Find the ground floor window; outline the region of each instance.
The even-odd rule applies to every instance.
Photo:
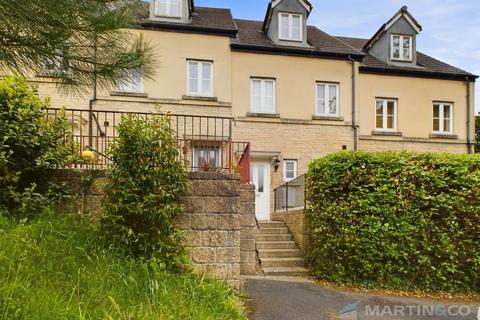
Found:
[[[452,127],[451,123],[452,117],[452,110],[453,108],[451,103],[434,103],[433,108],[433,132],[437,133],[448,134],[452,133]]]
[[[391,99],[376,99],[376,129],[383,131],[396,131],[397,127],[397,100]]]
[[[194,145],[193,154],[193,165],[194,171],[201,172],[214,171],[221,168],[221,149],[219,145],[202,145],[196,144],[198,145]]]

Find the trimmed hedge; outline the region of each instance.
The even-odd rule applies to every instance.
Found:
[[[307,182],[307,217],[312,239],[311,251],[307,258],[315,275],[323,279],[357,286],[417,290],[460,292],[480,292],[480,157],[467,155],[396,153],[339,152],[314,161],[310,164]]]

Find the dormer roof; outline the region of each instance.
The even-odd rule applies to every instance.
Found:
[[[401,18],[403,17],[411,26],[418,34],[422,31],[422,27],[414,17],[410,13],[407,6],[403,6],[392,18],[380,27],[380,28],[374,35],[365,45],[364,49],[368,51],[382,36],[391,27]]]
[[[262,29],[262,31],[266,32],[267,31],[270,24],[270,21],[272,17],[273,9],[284,0],[271,0],[268,5],[267,10]],[[295,0],[297,1],[305,8],[308,14],[309,15],[313,8],[312,4],[307,0]]]

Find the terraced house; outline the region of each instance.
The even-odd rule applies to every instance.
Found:
[[[152,112],[157,104],[177,117],[174,127],[184,129],[180,134],[185,158],[194,170],[209,170],[222,167],[228,157],[236,158],[228,164],[238,166],[256,186],[256,212],[258,220],[268,220],[273,206],[273,188],[306,172],[309,162],[325,154],[341,150],[404,150],[467,153],[472,151],[474,127],[474,84],[477,76],[437,60],[416,50],[422,27],[404,6],[367,39],[334,37],[307,23],[313,7],[307,0],[273,0],[268,4],[264,21],[237,20],[233,18],[229,9],[196,7],[193,0],[152,0],[141,17],[139,30],[152,45],[160,65],[153,80],[143,79],[141,70],[133,70],[130,79],[107,94],[99,94],[92,103],[94,115],[84,112],[76,115],[77,134],[81,136],[88,126],[102,136],[114,135],[115,114],[103,117],[101,111],[130,112]],[[65,106],[88,111],[90,100],[61,95],[55,90],[54,78],[47,75],[35,77],[41,95],[51,96],[55,107]],[[239,147],[232,147],[231,141],[246,141]]]

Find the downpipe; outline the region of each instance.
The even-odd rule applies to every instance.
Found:
[[[349,60],[351,61],[352,65],[352,127],[354,134],[354,151],[358,151],[358,146],[359,130],[358,126],[356,122],[356,77],[355,60],[350,57],[352,56],[349,56]]]
[[[471,154],[473,153],[473,145],[471,139],[472,138],[471,131],[472,120],[471,115],[471,82],[468,76],[466,77],[467,89],[467,143],[468,153]]]

